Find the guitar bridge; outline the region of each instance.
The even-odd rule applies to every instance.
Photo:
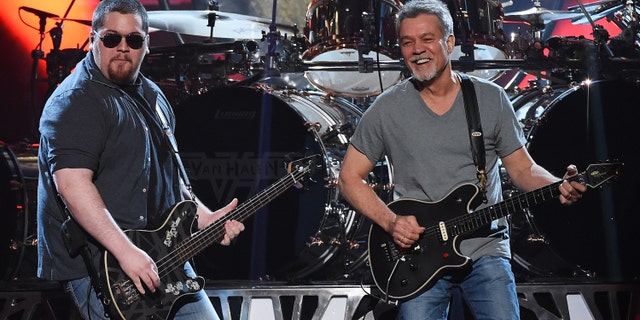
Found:
[[[119,305],[124,305],[128,306],[140,299],[140,295],[136,288],[131,284],[127,281],[123,283],[121,282],[114,284],[112,288]]]
[[[400,255],[398,250],[396,247],[395,243],[392,241],[385,241],[380,246],[383,251],[385,255],[385,256],[389,262],[393,262],[399,259]]]

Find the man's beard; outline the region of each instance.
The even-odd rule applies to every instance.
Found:
[[[412,72],[414,78],[419,81],[424,82],[429,81],[435,78],[437,74],[437,72],[434,68],[433,70],[427,73],[419,74],[415,72]]]
[[[114,83],[123,85],[126,84],[130,84],[134,82],[136,73],[136,70],[134,69],[132,64],[126,64],[126,65],[110,63],[108,69],[109,79]]]
[[[433,80],[437,75],[445,70],[447,66],[450,62],[450,60],[447,60],[439,71],[435,67],[429,71],[425,73],[420,73],[413,71],[412,72],[413,78],[421,82],[425,82]]]

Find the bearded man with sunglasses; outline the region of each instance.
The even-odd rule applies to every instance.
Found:
[[[175,118],[166,98],[156,85],[138,72],[144,57],[149,51],[148,18],[145,8],[136,0],[103,0],[97,5],[92,18],[91,48],[85,57],[47,100],[40,122],[40,133],[38,203],[38,277],[61,281],[85,319],[107,319],[103,305],[92,285],[91,271],[80,255],[74,256],[68,251],[61,228],[68,215],[84,230],[79,234],[86,235],[91,262],[95,270],[100,270],[103,255],[106,251],[116,260],[122,272],[135,287],[133,295],[152,296],[161,283],[156,259],[132,242],[123,230],[138,229],[155,230],[165,222],[175,204],[186,199],[197,201],[180,172],[179,158],[175,156],[168,137],[175,127]],[[180,297],[171,308],[171,317],[187,319],[218,319],[217,314],[203,289]],[[194,224],[201,230],[235,208],[237,199],[215,212],[198,202]],[[244,228],[243,223],[230,219],[224,223],[225,234],[219,242],[227,246]],[[191,277],[196,277],[193,268],[186,262],[183,270]],[[82,238],[72,234],[71,244]]]

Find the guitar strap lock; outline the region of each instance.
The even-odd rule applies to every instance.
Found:
[[[480,170],[478,167],[477,170],[476,174],[479,181],[480,185],[482,191],[485,196],[483,200],[484,202],[488,201],[486,199],[486,191],[487,175],[485,170]]]

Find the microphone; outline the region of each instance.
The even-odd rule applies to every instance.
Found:
[[[32,8],[23,6],[19,8],[19,9],[32,13],[40,17],[41,19],[46,18],[58,18],[59,16],[57,15],[42,11]]]

